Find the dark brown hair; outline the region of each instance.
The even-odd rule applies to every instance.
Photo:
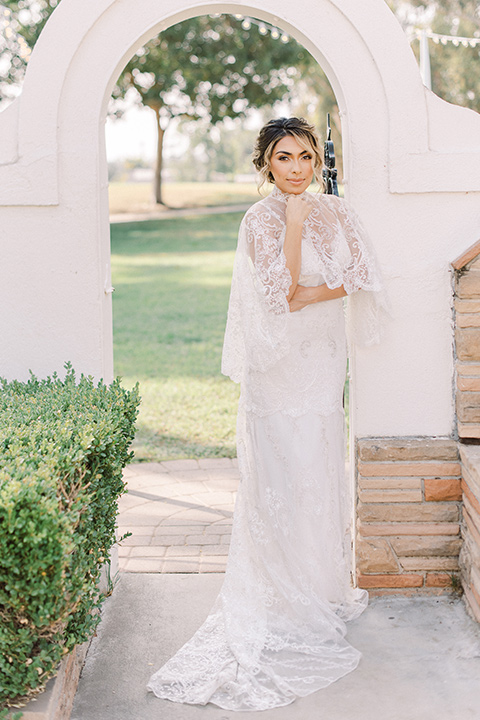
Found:
[[[284,118],[272,119],[264,125],[260,131],[256,141],[252,157],[253,163],[260,176],[259,190],[265,182],[275,182],[270,169],[270,161],[275,145],[284,137],[290,135],[304,148],[312,153],[314,157],[314,175],[318,183],[322,186],[323,153],[321,149],[321,143],[314,127],[302,118]]]

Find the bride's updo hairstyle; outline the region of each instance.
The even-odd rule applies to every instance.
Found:
[[[256,141],[252,157],[253,164],[260,175],[259,189],[267,182],[274,183],[274,178],[270,169],[270,162],[275,145],[285,136],[292,136],[302,148],[312,153],[314,162],[314,176],[319,185],[323,187],[322,171],[323,167],[323,153],[321,149],[321,143],[313,125],[309,124],[305,119],[292,117],[273,119],[266,123],[260,131]]]

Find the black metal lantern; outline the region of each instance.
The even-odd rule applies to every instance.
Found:
[[[331,136],[330,116],[328,112],[327,117],[327,136],[324,145],[324,168],[322,172],[325,186],[325,193],[328,194],[339,195],[337,181],[337,170],[335,167],[335,158],[334,145]]]

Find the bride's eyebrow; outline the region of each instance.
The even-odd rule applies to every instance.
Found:
[[[274,154],[281,154],[288,155],[292,155],[293,153],[287,151],[279,150]],[[310,154],[310,151],[304,150],[300,155],[306,154],[304,153]]]

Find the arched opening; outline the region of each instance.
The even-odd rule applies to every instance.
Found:
[[[348,120],[347,111],[341,85],[330,65],[325,59],[316,45],[315,45],[293,25],[282,21],[281,26],[301,43],[316,59],[322,63],[336,95],[339,107],[339,115],[342,125],[342,133],[345,140],[343,153],[344,167],[348,168],[350,164],[349,152],[350,150]],[[246,13],[247,11],[253,16],[271,23],[278,23],[278,18],[274,15],[257,9],[247,8],[243,6],[227,6],[226,10]],[[199,13],[200,9],[196,8],[195,12],[185,11],[169,18],[168,25],[173,24],[186,17],[191,17]],[[102,116],[105,117],[108,96],[115,78],[111,78],[104,95]],[[387,140],[380,123],[378,130],[379,147]],[[354,462],[350,462],[350,482],[353,489],[354,486]],[[354,177],[350,173],[348,191],[350,195],[354,189]],[[138,43],[131,47],[128,56],[124,55],[123,61],[127,60],[138,48]],[[151,34],[167,26],[165,22],[151,30]],[[106,193],[101,199],[102,206],[106,206]],[[351,431],[355,421],[354,413],[352,413]],[[117,64],[116,75],[122,68]],[[351,453],[354,449],[354,443],[350,443]],[[146,34],[142,39],[146,40]],[[204,9],[208,11],[209,7]],[[104,217],[106,213],[102,213]]]
[[[138,459],[154,461],[179,457],[231,456],[235,454],[234,442],[238,389],[219,375],[222,338],[225,324],[233,256],[241,213],[163,220],[157,206],[158,219],[136,223],[112,225],[113,283],[117,290],[113,297],[115,373],[124,377],[129,385],[140,379],[143,401],[139,421],[139,435],[136,446]],[[330,111],[336,145],[340,184],[343,180],[341,169],[340,120],[337,106],[332,103],[333,92],[315,107],[312,93],[295,85],[301,81],[301,75],[285,62],[280,70],[289,75],[290,96],[270,111],[272,115],[293,114],[303,115],[306,109],[321,133],[326,123],[325,107]],[[256,47],[247,36],[241,40],[252,47],[245,53],[263,52],[261,31],[265,32],[265,23],[248,15],[248,25],[255,23]],[[149,47],[156,49],[161,43],[162,33],[135,54],[144,77],[147,73],[145,59]],[[310,60],[310,72],[316,83],[315,90],[329,83],[315,60],[316,71]],[[281,27],[270,26],[275,42],[283,46],[288,39]],[[293,49],[288,56],[302,62],[301,53],[311,56],[292,40]],[[250,155],[257,131],[266,117],[265,113],[253,126],[250,135]],[[207,31],[215,31],[218,16],[205,16],[208,20]],[[233,28],[246,36],[239,18],[233,18]],[[251,184],[249,197],[252,203],[261,198]],[[172,49],[173,65],[185,59]],[[267,90],[275,86],[269,79]],[[185,23],[175,27],[188,29]],[[132,72],[132,61],[126,66]],[[237,185],[241,196],[243,185]],[[179,232],[172,230],[176,222]]]
[[[112,225],[112,282],[116,289],[113,299],[114,374],[123,376],[128,387],[139,380],[142,399],[136,446],[137,460],[156,461],[183,458],[235,457],[235,431],[239,388],[219,374],[220,358],[236,239],[242,213],[226,214],[215,216],[193,216],[189,218],[160,218]],[[329,106],[336,144],[340,189],[343,195],[342,149],[338,108]],[[273,115],[304,115],[299,98],[294,95],[290,102],[271,111]],[[121,567],[134,571],[138,564],[124,547]],[[135,528],[137,507],[133,502],[123,515],[122,530],[127,528],[129,513]],[[169,547],[165,536],[165,548],[158,545],[158,567],[169,568],[176,548],[170,547],[169,560],[162,565],[159,555]],[[324,136],[326,117],[318,107],[316,117],[310,117]],[[135,543],[135,533],[139,538],[138,553],[145,542],[145,530],[136,530],[131,540]],[[252,131],[251,146],[264,118]],[[205,317],[200,313],[206,300],[210,308]],[[321,82],[328,82],[317,64]],[[169,499],[174,504],[183,500],[180,496]],[[208,321],[213,312],[215,316],[214,326]],[[255,192],[251,202],[261,198]]]

